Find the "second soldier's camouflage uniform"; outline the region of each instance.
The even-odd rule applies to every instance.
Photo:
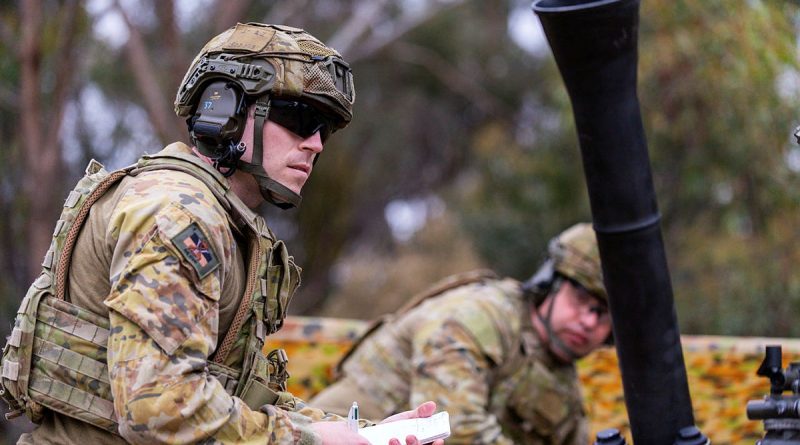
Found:
[[[462,285],[427,299],[411,310],[389,319],[376,331],[366,337],[342,364],[342,378],[310,401],[312,405],[331,412],[341,412],[353,399],[359,402],[361,417],[381,418],[390,413],[404,410],[426,400],[435,400],[438,409],[449,411],[452,434],[446,441],[453,444],[576,444],[585,445],[588,438],[588,427],[584,414],[575,366],[556,361],[539,339],[530,321],[530,300],[524,298],[519,282],[509,279],[484,278],[477,282]]]

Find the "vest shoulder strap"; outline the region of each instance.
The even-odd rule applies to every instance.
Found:
[[[142,156],[131,175],[146,171],[167,169],[179,171],[189,174],[204,183],[212,192],[217,199],[235,220],[234,223],[238,226],[243,224],[258,235],[266,236],[275,239],[273,235],[258,221],[260,219],[256,213],[245,205],[231,189],[228,180],[212,166],[193,154],[171,150],[170,151],[163,150],[155,154]]]
[[[75,243],[93,204],[103,196],[110,188],[128,174],[134,168],[131,166],[108,173],[102,165],[93,159],[87,167],[85,174],[68,196],[65,202],[61,216],[57,222],[53,235],[53,240],[43,263],[43,273],[50,273],[53,262],[55,262],[54,279],[55,290],[54,295],[61,300],[66,300],[66,280]]]

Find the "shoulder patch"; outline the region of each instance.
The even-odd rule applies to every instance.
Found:
[[[193,222],[170,240],[189,263],[190,263],[197,273],[200,279],[204,278],[219,266],[219,261],[205,235],[202,231],[197,223]]]

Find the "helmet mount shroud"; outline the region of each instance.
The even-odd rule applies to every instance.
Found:
[[[200,153],[212,159],[216,168],[226,175],[232,174],[237,168],[254,176],[264,199],[282,208],[289,208],[298,205],[301,199],[299,195],[269,177],[262,165],[263,143],[263,126],[269,115],[272,98],[307,104],[322,117],[318,119],[328,124],[326,135],[344,127],[350,122],[355,94],[351,70],[340,54],[303,30],[287,26],[252,23],[240,23],[210,40],[195,58],[179,87],[175,101],[175,113],[186,118],[192,140]],[[247,111],[255,103],[255,123],[253,131],[253,157],[249,163],[240,159],[246,148],[241,142],[247,118]]]

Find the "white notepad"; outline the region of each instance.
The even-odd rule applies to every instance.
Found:
[[[449,414],[444,410],[430,417],[401,420],[358,429],[358,433],[365,437],[374,445],[386,445],[393,438],[397,438],[403,443],[406,436],[411,435],[416,436],[422,444],[433,442],[438,439],[443,439],[450,436]]]

